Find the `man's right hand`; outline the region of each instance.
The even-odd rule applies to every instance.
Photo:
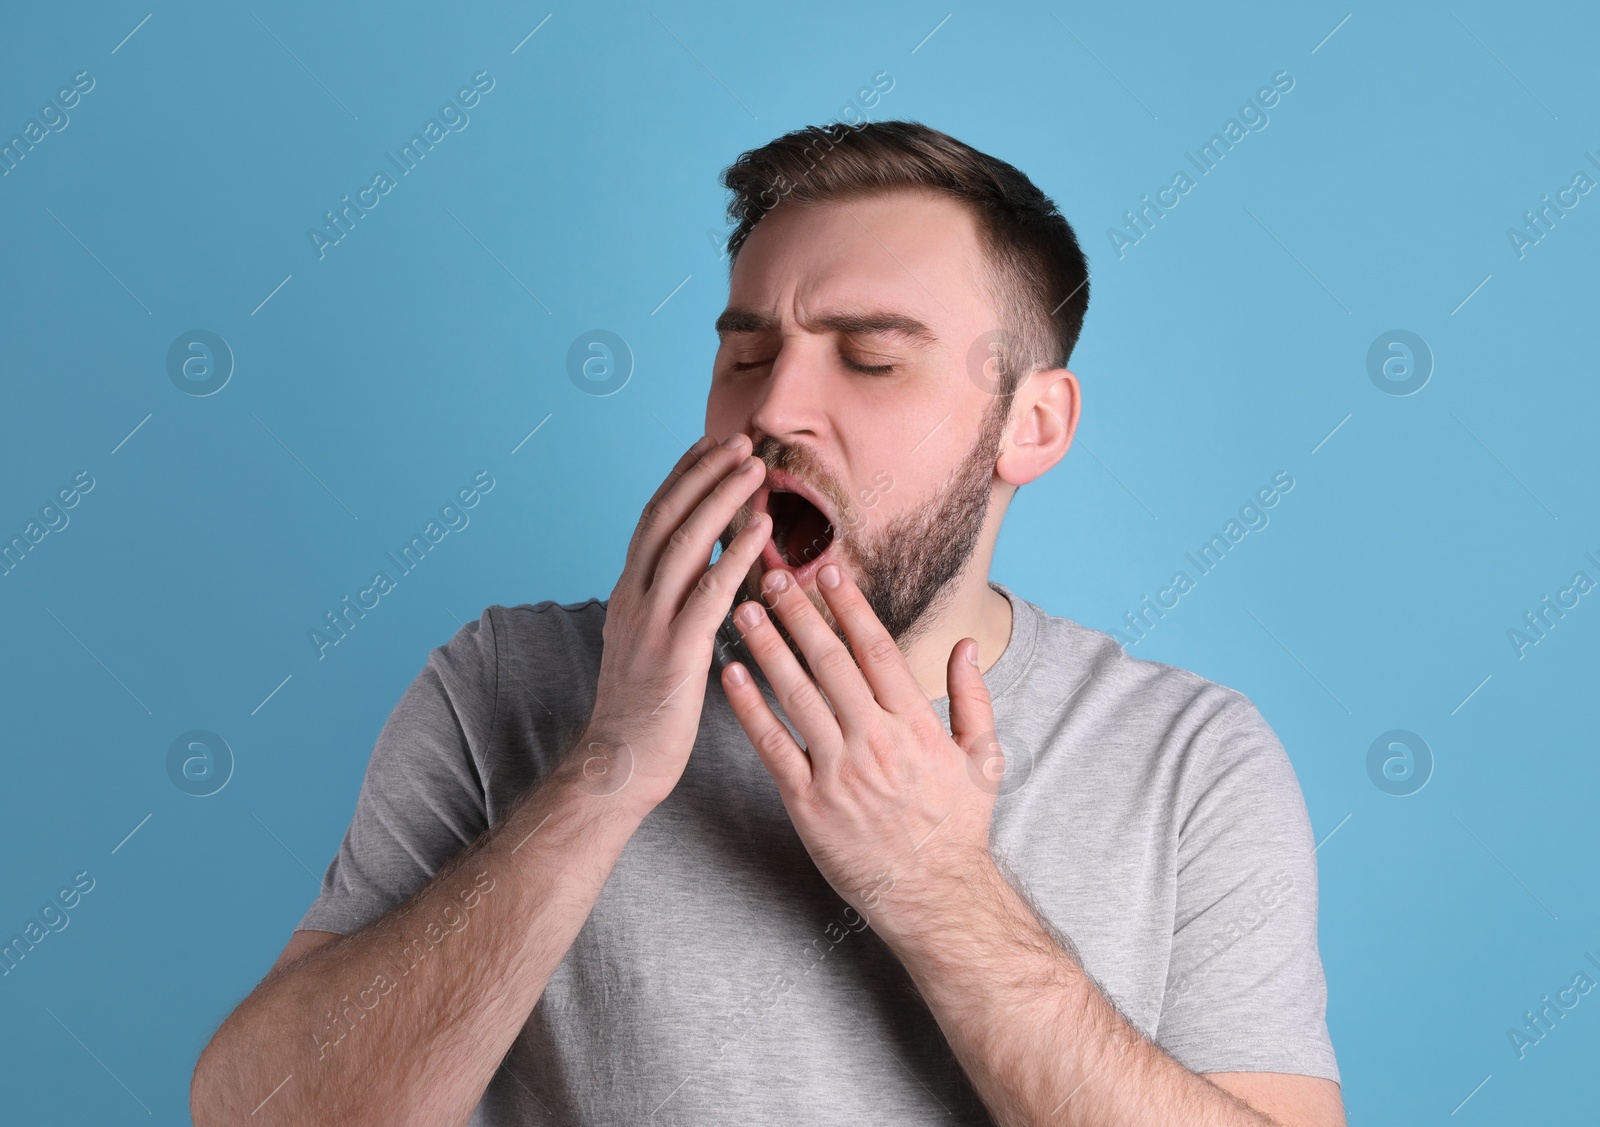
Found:
[[[750,439],[736,432],[732,447],[703,438],[684,454],[647,504],[628,547],[625,566],[608,602],[596,699],[589,722],[572,755],[582,774],[581,788],[597,795],[623,795],[645,812],[664,799],[680,778],[697,735],[715,635],[770,532],[770,517],[757,513],[713,565],[709,562],[712,546],[765,478],[765,463],[750,456]]]

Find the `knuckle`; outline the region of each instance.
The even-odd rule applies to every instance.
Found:
[[[772,726],[761,733],[756,746],[766,756],[774,756],[782,753],[786,748],[790,740],[789,734],[780,726]]]
[[[936,718],[922,715],[917,715],[910,718],[907,722],[910,733],[919,745],[926,745],[945,734],[942,725],[937,722]]]
[[[864,742],[869,756],[875,762],[882,763],[891,762],[896,756],[895,742],[891,734],[881,727],[873,726],[866,734]]]
[[[795,709],[799,719],[807,722],[807,726],[821,726],[824,721],[833,720],[834,714],[819,692],[811,691],[805,693],[797,703]]]
[[[889,663],[898,648],[890,638],[880,636],[869,641],[863,651],[865,658],[873,663],[881,665]]]
[[[688,524],[678,526],[669,537],[669,545],[672,549],[680,551],[685,550],[693,541],[693,531]]]
[[[815,662],[816,671],[825,677],[834,678],[842,677],[855,669],[855,663],[848,653],[841,647],[827,649]]]
[[[719,573],[716,569],[712,568],[703,573],[696,583],[692,596],[701,599],[712,599],[722,591],[723,587]]]

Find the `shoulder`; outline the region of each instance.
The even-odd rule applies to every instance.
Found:
[[[599,650],[608,601],[592,597],[585,600],[563,603],[551,600],[513,605],[495,605],[486,609],[485,616],[493,614],[495,627],[499,633],[502,661],[556,649],[561,652]]]
[[[561,603],[552,600],[514,605],[493,604],[485,607],[477,619],[463,623],[451,638],[429,652],[426,669],[436,675],[453,697],[494,695],[504,672],[553,663],[583,663],[586,655],[598,656],[607,601],[593,598],[579,602]]]
[[[1109,786],[1133,786],[1149,797],[1161,794],[1174,812],[1188,809],[1225,777],[1240,784],[1254,776],[1261,793],[1287,793],[1294,774],[1286,753],[1254,701],[1243,692],[1184,668],[1131,654],[1112,635],[1034,606],[1038,633],[1023,688],[1026,735],[1046,742],[1063,739],[1078,749],[1073,761]]]
[[[1038,624],[1035,664],[1051,670],[1050,679],[1095,708],[1142,727],[1161,730],[1165,735],[1199,734],[1200,730],[1225,731],[1257,711],[1254,702],[1240,691],[1184,668],[1131,654],[1113,636],[1062,616],[1054,615],[1035,605]]]

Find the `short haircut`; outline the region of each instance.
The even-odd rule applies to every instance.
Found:
[[[813,204],[903,189],[935,191],[965,202],[974,214],[989,271],[980,281],[999,317],[1001,370],[996,395],[1007,402],[1026,373],[1066,366],[1080,334],[1089,298],[1088,265],[1074,232],[1053,201],[1017,168],[916,121],[893,120],[852,125],[806,126],[742,154],[721,174],[721,183],[732,192],[727,214],[737,225],[729,239],[730,271],[747,236],[761,217],[779,203]]]

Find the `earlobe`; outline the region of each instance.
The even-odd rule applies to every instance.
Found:
[[[1010,485],[1020,486],[1033,481],[1054,466],[1066,453],[1075,434],[1080,412],[1080,388],[1076,376],[1066,368],[1036,371],[1018,388],[1013,404],[1014,425],[1002,444],[996,467],[996,474]]]

